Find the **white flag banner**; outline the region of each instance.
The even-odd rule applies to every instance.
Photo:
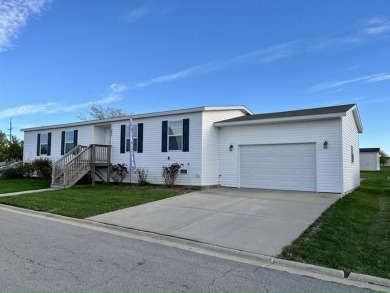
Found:
[[[130,174],[134,173],[136,169],[136,165],[134,153],[134,129],[132,121],[132,118],[130,118],[129,130],[130,150],[130,159],[129,172]]]

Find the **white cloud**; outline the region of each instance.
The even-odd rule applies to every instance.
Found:
[[[0,3],[0,53],[5,51],[11,46],[12,42],[17,38],[20,33],[21,29],[26,26],[30,18],[41,13],[50,1],[51,0],[1,0]]]
[[[248,61],[260,63],[274,62],[284,58],[287,58],[299,52],[296,48],[297,41],[281,44],[263,49],[253,51],[232,57],[232,58],[222,61],[214,61],[190,67],[175,73],[164,75],[142,82],[136,83],[132,88],[145,88],[157,84],[170,82],[187,77],[220,70],[234,65]]]
[[[127,89],[127,86],[124,84],[120,84],[114,83],[109,86],[109,87],[112,91],[113,92],[118,94],[121,93]]]
[[[131,22],[136,22],[142,19],[153,11],[153,7],[149,4],[147,4],[142,6],[141,6],[127,12],[125,16],[126,21]]]
[[[362,21],[363,27],[361,31],[366,35],[375,36],[387,33],[390,33],[390,20],[380,17],[375,17],[377,18],[373,18],[366,20]]]
[[[364,81],[367,82],[378,82],[388,80],[390,80],[390,74],[381,74],[377,76],[374,76]]]
[[[380,74],[373,74],[369,75],[341,81],[323,83],[312,86],[308,89],[308,92],[311,93],[326,91],[331,90],[339,90],[337,91],[343,90],[345,85],[346,86],[351,84],[362,83],[371,83],[383,81],[388,80],[390,80],[390,74],[382,73],[378,73]]]
[[[82,109],[88,108],[90,104],[95,103],[104,105],[119,101],[123,98],[122,93],[127,89],[126,85],[122,84],[117,84],[113,84],[109,86],[109,93],[98,100],[81,103],[69,104],[57,103],[53,102],[37,104],[28,104],[6,109],[0,111],[0,119],[4,119],[16,116],[30,115],[35,114],[41,113],[45,114],[68,113],[76,111]]]
[[[309,41],[306,50],[307,52],[311,52],[322,51],[330,49],[339,47],[345,45],[357,45],[390,33],[390,20],[385,18],[379,17],[376,17],[368,19],[362,19],[356,22],[352,29],[347,33],[334,36],[323,36],[312,39],[314,40]]]

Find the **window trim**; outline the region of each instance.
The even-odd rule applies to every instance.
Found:
[[[65,129],[64,133],[65,131],[64,142],[64,154],[68,153],[71,150],[75,147],[75,135],[74,130],[66,131]],[[71,142],[67,142],[67,134],[70,133],[72,134],[72,140]],[[67,144],[72,144],[72,146],[68,151],[67,149]]]
[[[46,155],[44,156],[48,156],[49,150],[49,133],[42,133],[40,134],[39,149],[39,155],[41,156]],[[43,146],[46,145],[46,153],[42,153],[42,146]],[[44,135],[45,137],[46,135],[46,143],[42,143]]]
[[[167,150],[170,151],[183,151],[183,141],[184,137],[183,124],[183,119],[178,119],[180,120],[168,120],[167,123]],[[170,124],[170,123],[174,123],[172,122],[178,123],[176,122],[180,122],[181,125],[179,129],[180,129],[181,132],[180,135],[176,134],[169,134]],[[170,137],[176,137],[179,136],[181,137],[180,144],[180,148],[176,149],[171,149],[170,146]]]
[[[133,150],[138,153],[138,124],[133,124]],[[125,152],[130,152],[130,128],[129,130],[130,124],[126,124],[125,131]]]

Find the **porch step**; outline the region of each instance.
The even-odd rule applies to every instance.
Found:
[[[56,189],[65,189],[65,186],[62,184],[51,184],[51,188]]]

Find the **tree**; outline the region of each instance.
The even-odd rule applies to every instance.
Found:
[[[83,120],[92,120],[94,119],[99,120],[103,119],[121,117],[129,115],[126,113],[121,109],[117,108],[105,107],[100,104],[96,103],[91,103],[89,106],[89,114],[90,118],[89,119],[82,116],[81,115],[77,116],[78,119]]]
[[[380,153],[380,162],[381,166],[385,166],[387,163],[389,159],[389,155],[385,152],[381,150]]]
[[[6,134],[0,130],[0,162],[7,160],[8,143]]]
[[[8,146],[7,157],[8,160],[13,159],[23,160],[23,141],[20,140],[15,137],[12,137],[12,140],[8,142]]]

